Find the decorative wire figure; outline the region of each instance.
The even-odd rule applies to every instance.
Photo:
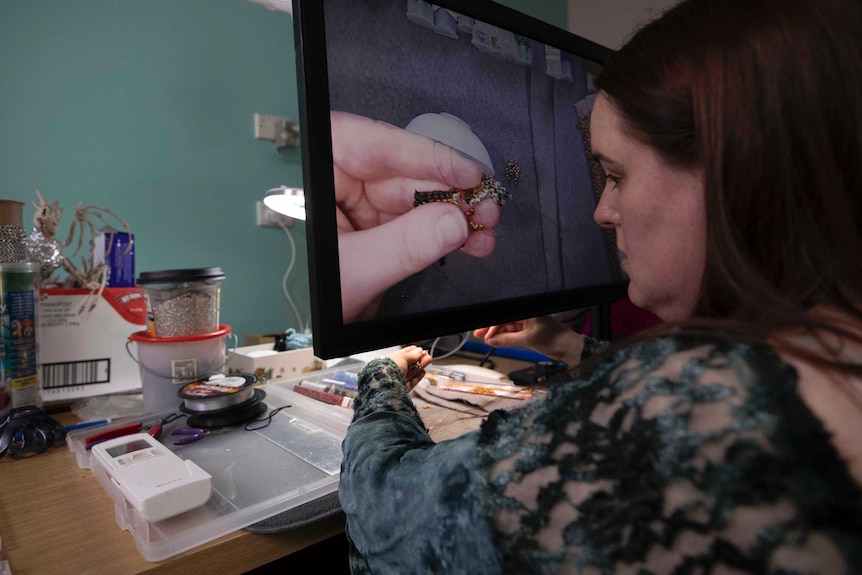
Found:
[[[27,239],[28,251],[31,260],[40,264],[40,285],[46,287],[57,283],[53,278],[53,272],[61,266],[67,274],[63,287],[89,288],[90,293],[81,305],[80,314],[89,303],[89,311],[94,308],[107,283],[107,268],[103,262],[94,265],[92,258],[82,257],[80,267],[76,266],[71,258],[77,256],[84,243],[84,237],[88,231],[92,240],[97,234],[96,224],[101,224],[109,230],[109,236],[113,235],[114,227],[105,219],[105,215],[110,215],[120,223],[125,231],[131,235],[131,231],[128,225],[123,219],[110,209],[98,206],[78,204],[65,243],[59,242],[55,237],[63,211],[56,200],[49,205],[40,192],[36,191],[40,203],[33,202],[36,209],[34,218],[35,232]],[[64,251],[76,242],[75,250],[67,257]],[[105,256],[107,260],[113,242],[109,241]],[[126,248],[126,254],[133,248],[130,243]]]

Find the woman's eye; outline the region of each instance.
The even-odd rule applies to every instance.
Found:
[[[616,176],[611,174],[605,174],[606,180],[607,183],[608,181],[613,183],[614,187],[618,187],[620,183],[622,178],[620,176]]]

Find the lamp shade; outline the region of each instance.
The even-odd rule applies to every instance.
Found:
[[[285,186],[281,186],[267,191],[263,201],[267,207],[280,214],[299,220],[306,220],[304,190],[301,188],[294,188]]]

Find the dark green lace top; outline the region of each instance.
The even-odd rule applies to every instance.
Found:
[[[614,352],[590,372],[553,385],[546,398],[512,411],[493,411],[478,431],[435,444],[426,432],[395,363],[385,358],[370,362],[361,373],[354,420],[345,438],[339,497],[346,515],[353,573],[507,573],[659,574],[768,573],[776,575],[862,573],[862,493],[829,441],[828,433],[798,395],[796,372],[769,347],[684,336],[647,340]]]

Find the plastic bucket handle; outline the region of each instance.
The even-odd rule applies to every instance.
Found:
[[[215,368],[209,373],[196,375],[196,379],[204,379],[221,371],[227,366],[234,354],[237,348],[238,340],[237,334],[233,333],[225,333],[224,336],[226,339],[231,338],[233,341],[233,349],[229,347],[226,356],[226,360],[219,366]],[[132,353],[130,346],[133,340],[128,339],[125,344],[127,353],[139,367],[151,374],[163,379],[182,381],[192,381],[187,377],[179,377],[171,375],[166,375],[158,373],[152,370],[139,361]]]

